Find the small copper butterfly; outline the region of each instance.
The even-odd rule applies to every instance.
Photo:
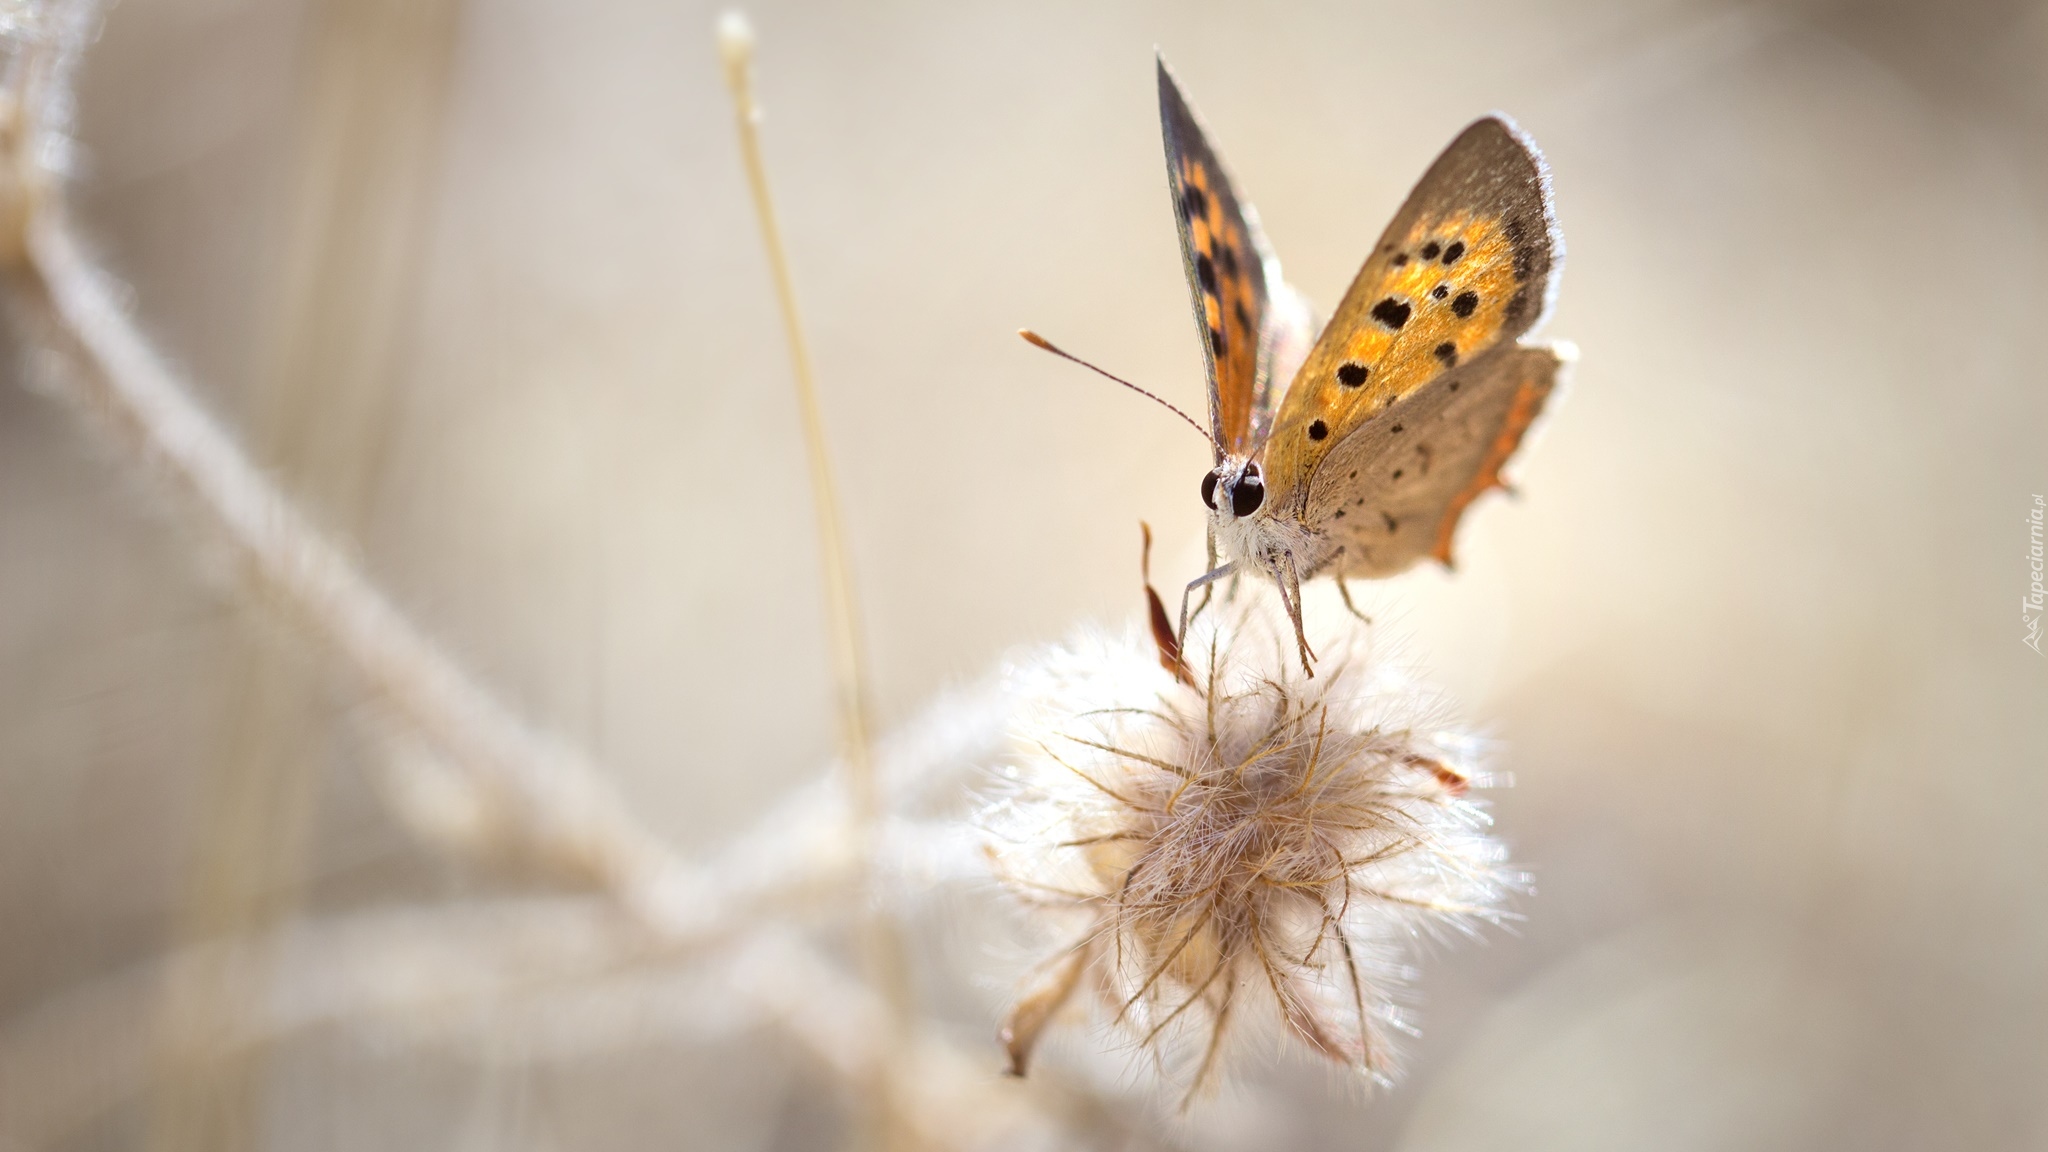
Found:
[[[1325,573],[1338,578],[1393,576],[1429,556],[1450,567],[1454,534],[1463,511],[1489,488],[1506,487],[1501,473],[1575,354],[1570,347],[1520,344],[1550,310],[1563,255],[1546,166],[1534,143],[1503,115],[1485,116],[1462,131],[1426,172],[1383,234],[1319,337],[1311,308],[1285,280],[1250,205],[1240,194],[1161,57],[1157,75],[1169,186],[1207,372],[1213,467],[1200,481],[1210,536],[1211,570],[1188,586],[1189,594],[1227,575],[1250,570],[1275,579],[1294,626],[1304,666],[1313,663],[1301,626],[1300,582]]]

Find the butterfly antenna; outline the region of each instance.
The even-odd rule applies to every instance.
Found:
[[[1089,369],[1154,401],[1180,417],[1197,430],[1204,440],[1214,444],[1211,434],[1196,421],[1181,409],[1155,394],[1063,350],[1030,329],[1019,329],[1018,334],[1026,341],[1039,348]]]

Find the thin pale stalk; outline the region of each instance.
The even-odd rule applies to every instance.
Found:
[[[720,26],[720,42],[737,115],[741,150],[789,348],[811,482],[835,678],[841,741],[859,817],[872,820],[879,809],[870,754],[864,651],[857,618],[851,572],[812,363],[796,303],[793,284],[761,154],[758,131],[760,112],[752,93],[753,40],[750,29],[738,14],[728,14]]]
[[[736,114],[741,153],[789,347],[811,483],[838,708],[841,750],[845,764],[855,838],[865,860],[874,854],[880,815],[879,793],[870,753],[865,661],[851,571],[815,377],[759,141],[760,110],[754,98],[752,80],[754,37],[745,19],[734,11],[720,19],[719,42]],[[878,1098],[869,1135],[871,1148],[889,1148],[898,1142],[891,1132],[894,1090],[889,1069],[903,1065],[912,1012],[901,945],[879,893],[871,892],[862,937],[870,981],[883,993],[882,1042],[876,1046]],[[867,868],[864,887],[872,887],[873,870]]]

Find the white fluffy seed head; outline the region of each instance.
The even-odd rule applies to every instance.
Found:
[[[1407,1029],[1397,1005],[1407,948],[1421,933],[1497,920],[1516,882],[1482,808],[1467,797],[1477,742],[1446,728],[1434,697],[1372,651],[1371,629],[1357,628],[1326,646],[1311,679],[1295,660],[1291,627],[1275,596],[1248,587],[1233,605],[1214,606],[1191,631],[1187,654],[1193,686],[1165,671],[1149,638],[1090,633],[1014,664],[1016,755],[982,817],[995,874],[1056,936],[1060,949],[1027,980],[1003,1030],[1017,1075],[1045,1024],[1077,988],[1089,987],[1122,1033],[1197,1090],[1214,1080],[1227,1035],[1275,1028],[1326,1057],[1384,1083],[1395,1067],[1389,1033]]]

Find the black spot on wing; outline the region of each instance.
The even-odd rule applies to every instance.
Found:
[[[1398,522],[1393,516],[1382,510],[1382,518],[1389,534],[1395,533],[1398,529]]]
[[[1433,350],[1433,354],[1447,367],[1454,366],[1457,361],[1457,349],[1455,343],[1447,341],[1437,345]]]
[[[1392,265],[1396,267],[1404,266],[1409,260],[1409,256],[1405,253],[1401,253],[1394,256],[1391,261]]]
[[[1443,264],[1447,266],[1455,263],[1465,252],[1465,245],[1460,241],[1454,241],[1445,248],[1442,258]]]
[[[1205,218],[1207,214],[1207,197],[1202,188],[1189,181],[1184,187],[1183,198],[1184,211],[1190,219]]]
[[[1326,438],[1330,432],[1327,425],[1322,419],[1317,419],[1310,424],[1308,430],[1308,437],[1314,441],[1320,441]]]
[[[1247,335],[1255,335],[1251,318],[1242,296],[1233,302],[1233,313],[1239,325]]]
[[[1408,303],[1389,297],[1374,305],[1370,314],[1376,321],[1393,330],[1399,330],[1406,324],[1412,310]]]
[[[1217,255],[1217,259],[1225,276],[1234,278],[1238,275],[1239,265],[1235,248],[1228,244],[1224,244],[1220,249]]]
[[[1475,292],[1466,291],[1459,294],[1452,302],[1451,306],[1454,313],[1461,318],[1470,317],[1475,310],[1479,301],[1479,297]]]
[[[1213,350],[1216,356],[1220,358],[1227,353],[1227,342],[1223,330],[1219,328],[1210,328],[1209,332]]]
[[[1437,258],[1441,251],[1440,245],[1434,241],[1429,241],[1420,250],[1420,255],[1425,260],[1433,260]]]
[[[1341,384],[1347,387],[1358,387],[1365,383],[1369,374],[1369,366],[1353,361],[1348,361],[1338,367],[1336,374],[1337,378]]]
[[[1439,284],[1432,290],[1431,295],[1433,299],[1440,300],[1444,299],[1448,294],[1448,289],[1446,285]]]
[[[1204,289],[1208,294],[1215,295],[1218,291],[1218,285],[1214,263],[1207,254],[1199,254],[1196,261],[1198,278]]]

